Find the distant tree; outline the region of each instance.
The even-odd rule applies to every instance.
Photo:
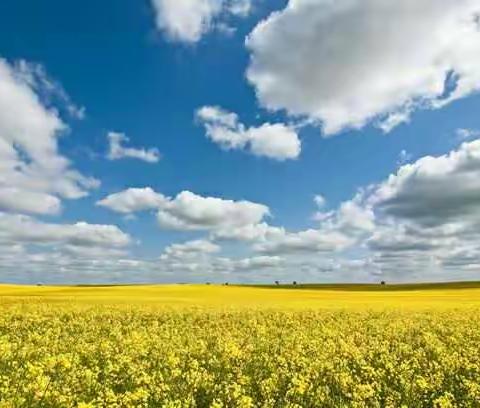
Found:
[[[210,282],[206,282],[206,285],[210,285]]]
[[[297,285],[297,282],[295,281],[293,281],[293,285]]]
[[[275,285],[279,285],[280,283],[277,279],[275,282]]]
[[[228,286],[230,284],[227,282],[226,281],[225,286]]]
[[[381,281],[381,285],[386,285],[386,282],[385,281]]]

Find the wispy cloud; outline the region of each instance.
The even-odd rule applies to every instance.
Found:
[[[109,132],[107,136],[109,143],[109,150],[107,156],[108,160],[117,160],[127,158],[138,159],[150,163],[156,163],[162,158],[157,148],[136,148],[124,146],[123,144],[129,142],[130,140],[127,136],[121,133],[113,132]]]

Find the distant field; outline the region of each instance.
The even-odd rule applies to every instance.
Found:
[[[247,286],[195,285],[140,285],[118,286],[30,286],[0,285],[0,303],[7,304],[22,302],[58,303],[62,302],[84,304],[112,304],[153,305],[173,307],[256,307],[297,309],[326,308],[330,309],[361,308],[367,309],[389,307],[414,309],[459,307],[480,305],[480,282],[458,282],[458,283],[393,285],[321,285],[317,284],[303,285],[289,285],[271,286],[267,285]]]
[[[440,282],[418,283],[388,284],[383,285],[379,284],[350,284],[346,283],[342,284],[338,283],[330,284],[304,283],[294,284],[283,284],[275,285],[271,284],[263,285],[250,285],[251,287],[285,289],[305,289],[328,290],[353,291],[392,291],[429,290],[436,289],[440,290],[445,289],[476,289],[480,288],[480,281],[461,281],[459,282]]]

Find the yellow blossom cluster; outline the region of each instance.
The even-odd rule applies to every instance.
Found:
[[[167,408],[200,407],[442,407],[480,407],[480,334],[477,308],[439,311],[404,311],[246,310],[226,310],[201,308],[176,310],[151,306],[79,306],[64,304],[32,304],[3,305],[0,317],[0,407],[163,407]]]

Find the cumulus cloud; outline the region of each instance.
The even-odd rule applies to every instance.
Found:
[[[251,271],[257,272],[263,269],[277,268],[283,264],[283,259],[278,256],[270,256],[265,255],[261,256],[256,256],[245,258],[236,259],[219,257],[214,259],[211,265],[212,269],[230,273],[234,272]]]
[[[443,155],[423,157],[410,163],[401,164],[395,173],[378,183],[359,190],[351,199],[325,211],[326,199],[322,196],[315,196],[314,201],[317,207],[316,226],[298,231],[270,225],[267,221],[270,212],[267,206],[247,201],[235,201],[212,197],[204,197],[184,190],[172,199],[150,189],[129,189],[103,199],[102,204],[120,213],[128,214],[137,211],[154,210],[162,228],[184,231],[202,231],[206,233],[205,238],[167,247],[158,261],[160,273],[177,273],[189,279],[205,279],[205,273],[220,280],[243,271],[254,271],[257,279],[291,278],[291,270],[299,271],[294,278],[314,280],[321,274],[332,280],[353,279],[386,280],[444,279],[448,277],[468,280],[480,267],[480,215],[478,211],[480,199],[480,140],[472,140]],[[221,257],[219,244],[226,240],[238,241],[251,251],[245,258]]]
[[[6,187],[4,188],[0,188],[0,209],[6,211],[23,213],[52,215],[57,214],[61,211],[61,203],[60,199],[52,195],[39,192],[25,190],[14,187]]]
[[[335,273],[343,273],[353,254],[366,271],[364,277],[371,279],[384,278],[394,280],[469,278],[480,268],[480,213],[478,209],[480,202],[480,184],[480,139],[465,143],[444,155],[423,157],[411,163],[403,164],[398,170],[383,181],[360,190],[352,199],[344,202],[330,211],[321,213],[318,227],[294,232],[265,225],[264,234],[251,234],[254,251],[273,256],[278,255],[288,258],[292,266],[300,259],[311,269],[312,259],[335,259]],[[324,199],[314,199],[321,209],[324,204]]]
[[[170,260],[180,261],[189,259],[194,258],[205,255],[210,255],[220,251],[220,246],[207,240],[200,239],[178,244],[173,244],[166,247],[163,254],[161,255],[160,259],[164,261],[172,261]]]
[[[157,209],[166,204],[168,199],[160,193],[156,193],[153,189],[149,187],[143,188],[130,188],[120,192],[109,195],[105,198],[97,202],[97,205],[104,207],[119,213],[127,214],[131,214],[135,212]]]
[[[157,209],[157,219],[160,226],[165,229],[184,231],[192,230],[217,231],[246,227],[258,224],[269,214],[268,206],[247,201],[236,201],[223,199],[215,197],[205,197],[186,191],[179,193],[174,199],[155,192],[150,188],[132,188],[108,196],[104,199],[99,201],[97,205],[103,206],[119,213],[128,214],[135,212],[153,209]]]
[[[204,197],[188,191],[183,191],[158,211],[157,218],[160,226],[164,228],[176,230],[213,230],[239,227],[256,224],[262,221],[263,218],[269,215],[269,208],[263,205],[247,201],[237,201],[229,200],[213,197]]]
[[[332,252],[340,250],[352,244],[351,240],[343,234],[337,231],[330,231],[328,232],[316,229],[309,229],[304,231],[294,232],[288,232],[284,231],[283,234],[279,234],[274,236],[270,239],[256,245],[255,249],[260,252],[273,254],[307,252]]]
[[[371,209],[363,204],[363,197],[362,193],[359,193],[351,200],[341,203],[339,207],[332,216],[325,220],[323,224],[324,228],[326,228],[338,230],[350,236],[356,236],[373,231],[375,227],[375,215]]]
[[[412,163],[401,166],[396,173],[391,175],[384,181],[364,192],[363,205],[375,213],[375,228],[365,242],[367,248],[373,253],[372,264],[382,271],[396,277],[443,279],[452,276],[461,279],[471,275],[461,273],[473,270],[480,260],[475,258],[480,252],[480,221],[478,208],[480,200],[478,180],[480,173],[480,140],[464,143],[455,150],[439,156],[426,156]]]
[[[124,247],[131,243],[129,235],[121,231],[118,227],[111,225],[99,225],[80,222],[73,224],[55,224],[42,222],[29,216],[14,214],[0,213],[0,241],[17,244],[22,243],[47,245],[60,244],[67,244],[75,246],[93,247],[97,246],[109,248]]]
[[[166,247],[159,259],[158,268],[159,271],[173,271],[177,274],[179,273],[191,279],[196,276],[205,279],[214,279],[216,280],[247,271],[255,272],[256,276],[260,271],[267,270],[275,270],[284,265],[283,258],[276,256],[263,255],[241,258],[235,258],[219,256],[221,248],[218,244],[206,239],[199,239],[181,243],[173,244]]]
[[[290,0],[284,10],[275,12],[257,25],[245,42],[251,53],[251,62],[247,72],[248,79],[255,86],[258,98],[263,106],[275,110],[285,110],[292,115],[306,116],[313,121],[322,123],[325,134],[334,134],[346,128],[360,128],[372,121],[387,132],[400,123],[408,121],[411,114],[418,109],[437,109],[453,101],[467,96],[480,89],[480,31],[478,27],[479,4],[477,0],[445,0],[440,8],[436,0],[406,0],[402,1],[384,0],[344,0],[334,1]]]
[[[100,282],[112,282],[121,273],[125,282],[136,276],[136,271],[123,262],[128,259],[128,248],[132,241],[131,237],[114,225],[102,225],[79,222],[71,224],[47,223],[26,215],[4,213],[0,212],[0,279],[4,281],[30,283],[35,282],[63,283],[70,282],[93,282],[94,279]],[[145,262],[138,260],[137,269]]]
[[[0,58],[0,210],[7,211],[40,214],[53,214],[60,211],[60,198],[76,199],[87,195],[87,190],[99,186],[99,181],[84,176],[71,168],[69,160],[59,153],[58,139],[68,128],[59,115],[58,110],[48,106],[43,94],[56,90],[53,82],[49,82],[43,71],[33,70],[25,61],[13,66],[6,61]],[[65,103],[74,109],[68,99]],[[65,100],[67,94],[62,94]]]
[[[147,260],[131,259],[120,250],[116,249],[77,247],[73,251],[64,249],[54,251],[38,250],[26,251],[19,255],[2,258],[0,253],[0,276],[2,280],[15,283],[30,283],[35,282],[49,284],[75,284],[79,283],[96,284],[104,284],[134,282],[150,282],[155,279],[151,272],[156,265],[152,262]]]
[[[333,253],[342,251],[353,246],[369,235],[375,228],[374,212],[362,204],[362,198],[359,194],[351,200],[341,203],[338,208],[327,213],[317,213],[316,219],[320,221],[319,227],[295,232],[287,231],[282,228],[272,228],[253,246],[257,251],[271,254],[294,253]],[[325,200],[319,200],[317,195],[314,200],[323,206]]]
[[[229,240],[251,242],[267,240],[277,235],[285,233],[283,228],[268,225],[265,221],[253,224],[247,224],[242,226],[222,228],[219,228],[212,232],[212,238],[219,240]]]
[[[95,226],[84,223],[61,225],[43,223],[30,217],[3,213],[0,219],[0,258],[3,268],[12,267],[19,253],[38,270],[49,265],[80,273],[92,273],[97,268],[103,268],[111,274],[125,277],[122,267],[130,273],[135,270],[151,279],[186,280],[190,281],[259,279],[272,281],[278,279],[317,280],[319,275],[332,280],[384,280],[393,281],[423,279],[471,279],[480,269],[480,220],[478,211],[480,162],[480,141],[475,140],[463,144],[447,154],[422,158],[404,165],[383,181],[360,190],[350,199],[333,208],[320,219],[316,227],[298,231],[270,225],[264,220],[269,214],[268,207],[246,201],[234,201],[182,192],[172,199],[148,188],[124,190],[103,200],[107,206],[122,214],[148,210],[156,211],[164,228],[205,232],[203,238],[167,246],[159,258],[150,261],[130,258],[124,249],[132,239],[113,226]],[[228,239],[240,241],[249,252],[244,258],[226,257],[221,254],[220,243]],[[31,253],[30,246],[55,248],[55,253],[38,251]],[[315,201],[321,211],[326,200],[316,197]]]
[[[211,257],[205,254],[195,257],[193,253],[190,257],[185,257],[176,259],[162,254],[161,262],[159,265],[160,270],[168,270],[173,271],[191,279],[196,276],[208,280],[213,279],[217,280],[221,279],[238,277],[238,274],[242,274],[245,272],[254,272],[253,280],[259,277],[266,271],[278,273],[284,265],[283,258],[276,256],[268,256],[266,255],[243,258]]]
[[[114,132],[109,132],[107,136],[109,143],[109,150],[107,156],[108,160],[117,160],[127,158],[138,159],[150,163],[156,163],[160,160],[161,156],[157,148],[152,148],[147,149],[143,148],[133,148],[124,146],[123,143],[129,142],[129,138],[125,134]]]
[[[174,0],[152,0],[152,4],[156,15],[156,22],[157,28],[163,31],[172,40],[187,43],[196,43],[208,32],[217,27],[227,27],[225,20],[233,16],[244,17],[249,14],[251,7],[251,0],[184,0],[180,1]]]
[[[389,253],[424,251],[429,251],[441,247],[445,240],[424,237],[414,234],[412,230],[401,224],[395,225],[383,226],[376,229],[373,235],[368,239],[367,243],[370,249],[380,252]]]
[[[480,140],[476,140],[469,143],[464,143],[456,150],[452,151],[445,155],[436,157],[428,156],[422,158],[411,164],[407,164],[401,167],[396,174],[391,175],[385,182],[381,183],[370,198],[370,203],[387,215],[404,219],[428,226],[436,226],[457,220],[464,221],[468,219],[477,218],[480,214],[479,208],[480,192]]]
[[[128,251],[124,248],[115,247],[93,246],[75,245],[67,244],[58,249],[60,252],[68,257],[76,259],[102,259],[123,258],[128,256]]]
[[[218,144],[224,149],[228,150],[233,149],[246,149],[256,156],[262,156],[278,160],[296,159],[300,155],[301,149],[301,143],[295,130],[288,126],[278,123],[275,124],[265,123],[258,127],[253,127],[247,128],[244,124],[240,123],[237,114],[228,112],[218,107],[212,106],[205,106],[197,110],[196,115],[197,119],[205,126],[207,137],[214,142]]]

